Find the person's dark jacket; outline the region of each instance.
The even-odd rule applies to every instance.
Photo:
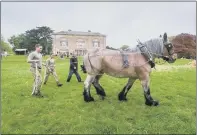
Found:
[[[78,62],[77,57],[72,56],[70,59],[70,70],[77,71],[78,71]]]

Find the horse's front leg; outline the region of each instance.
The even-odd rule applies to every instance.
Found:
[[[141,80],[141,84],[143,88],[144,92],[145,102],[146,105],[151,106],[155,106],[159,105],[159,102],[152,99],[154,98],[151,97],[149,84],[150,80],[149,82],[149,77],[148,77],[145,79]]]
[[[101,85],[100,86],[99,81],[102,76],[102,73],[101,75],[97,75],[95,78],[93,83],[92,83],[95,88],[98,95],[100,95],[101,99],[104,100],[104,98],[106,95],[105,91]]]
[[[90,90],[91,85],[94,80],[95,76],[91,75],[88,75],[85,81],[84,82],[84,90],[83,94],[84,98],[84,101],[89,102],[94,101],[94,99],[95,98],[91,97]]]

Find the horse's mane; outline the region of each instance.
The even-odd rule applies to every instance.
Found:
[[[145,46],[146,46],[150,53],[155,54],[161,55],[163,51],[163,42],[162,38],[154,38],[149,40],[141,43]],[[127,50],[130,52],[139,52],[140,54],[140,51],[138,47],[137,48],[137,44],[135,47],[131,47]]]

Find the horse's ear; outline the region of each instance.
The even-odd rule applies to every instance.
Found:
[[[164,33],[163,37],[163,41],[166,42],[167,42],[167,33]]]

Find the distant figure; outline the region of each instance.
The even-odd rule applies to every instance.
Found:
[[[64,58],[64,54],[61,54],[61,58],[63,59]]]
[[[7,57],[8,54],[6,50],[5,50],[2,52],[1,53],[2,58],[3,56],[6,57]]]
[[[7,51],[4,51],[4,57],[7,57],[8,54]]]
[[[63,53],[59,53],[59,57],[60,59],[64,59]]]
[[[70,55],[72,55],[72,57],[70,59],[70,65],[69,74],[67,80],[67,82],[70,82],[71,76],[72,78],[73,73],[76,75],[78,82],[81,82],[81,78],[78,72],[78,62],[77,58],[74,53]]]

